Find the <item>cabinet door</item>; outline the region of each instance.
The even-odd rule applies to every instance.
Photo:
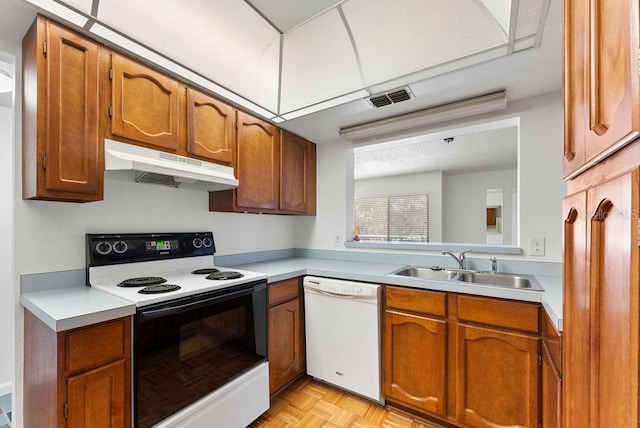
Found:
[[[636,426],[638,422],[638,348],[639,344],[638,313],[639,308],[638,251],[638,191],[638,170],[591,188],[587,194],[587,204],[591,217],[588,228],[589,268],[589,294],[588,299],[590,315],[590,359],[580,362],[585,365],[590,360],[590,381],[589,390],[591,394],[590,427],[617,427]]]
[[[386,310],[384,318],[383,389],[385,398],[390,399],[417,410],[430,412],[444,416],[445,412],[446,354],[446,321]]]
[[[588,217],[586,201],[586,191],[566,197],[563,203],[564,231],[564,250],[563,279],[564,283],[563,312],[563,339],[564,343],[562,359],[563,369],[563,404],[564,425],[568,427],[589,427],[589,385],[590,369],[589,365],[590,339],[589,286],[587,279],[587,229]]]
[[[103,427],[120,427],[129,426],[129,421],[125,421],[125,396],[125,364],[124,359],[76,376],[70,377],[67,382],[68,394],[68,428]]]
[[[275,126],[238,111],[237,132],[237,148],[236,171],[240,184],[236,191],[236,203],[238,208],[257,209],[277,209],[278,205],[279,179],[279,131]]]
[[[281,135],[280,158],[280,201],[279,208],[284,211],[307,214],[315,214],[316,158],[316,148],[314,144],[293,134],[283,131]]]
[[[187,153],[206,158],[211,161],[230,164],[232,160],[233,147],[235,140],[234,128],[235,114],[235,109],[225,103],[187,87]]]
[[[269,308],[269,326],[268,330],[269,344],[268,354],[269,362],[270,393],[274,393],[291,381],[304,370],[304,342],[303,338],[301,302],[299,298],[285,302]]]
[[[627,0],[611,2],[575,0],[565,0],[564,55],[565,148],[563,172],[565,176],[570,176],[591,160],[596,161],[636,138],[640,131],[640,83],[638,75],[638,0]]]
[[[458,324],[456,395],[458,421],[467,426],[476,427],[538,427],[538,391],[539,377],[538,373],[539,339],[532,336]]]
[[[39,16],[26,37],[23,44],[24,58],[23,196],[27,198],[56,200],[89,201],[101,200],[103,196],[103,161],[102,144],[98,130],[98,97],[99,91],[98,78],[98,45]]]
[[[174,151],[178,148],[179,136],[179,86],[178,82],[134,61],[117,54],[112,54],[112,109],[111,130],[112,134],[165,149]]]
[[[561,409],[561,377],[546,347],[543,344],[542,355],[541,378],[541,386],[542,408],[541,417],[542,427],[547,428],[558,428],[562,427]]]

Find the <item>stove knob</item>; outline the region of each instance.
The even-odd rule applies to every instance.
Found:
[[[123,241],[118,241],[113,244],[113,249],[116,253],[121,254],[122,254],[127,251],[128,247],[128,245]]]
[[[101,241],[100,243],[99,241],[95,248],[98,253],[102,255],[106,255],[110,253],[112,250],[112,245],[109,243],[105,241]]]
[[[202,239],[200,238],[194,238],[193,241],[193,246],[197,249],[202,247],[203,243]]]
[[[210,240],[212,239],[207,237],[202,240],[204,246],[207,247],[207,248],[212,246],[213,242],[214,241]]]

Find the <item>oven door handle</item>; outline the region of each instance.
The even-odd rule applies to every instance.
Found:
[[[161,317],[173,315],[186,312],[191,310],[210,305],[214,303],[221,302],[243,296],[252,294],[256,291],[267,286],[263,284],[244,289],[222,294],[201,300],[197,300],[174,306],[169,306],[161,308],[141,311],[138,314],[140,322],[143,322]]]

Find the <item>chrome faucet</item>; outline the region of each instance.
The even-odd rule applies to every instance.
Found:
[[[492,257],[490,258],[491,262],[491,272],[492,274],[496,274],[497,272],[497,261],[496,257]]]
[[[467,250],[462,252],[461,252],[459,256],[457,256],[451,252],[447,251],[442,251],[442,255],[448,255],[452,257],[458,264],[460,269],[466,269],[466,259],[465,254],[472,251],[473,250]]]

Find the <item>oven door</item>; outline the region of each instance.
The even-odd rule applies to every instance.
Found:
[[[262,280],[144,307],[137,310],[134,337],[135,350],[134,369],[135,422],[137,427],[150,427],[206,395],[265,360],[267,353],[267,281]]]

